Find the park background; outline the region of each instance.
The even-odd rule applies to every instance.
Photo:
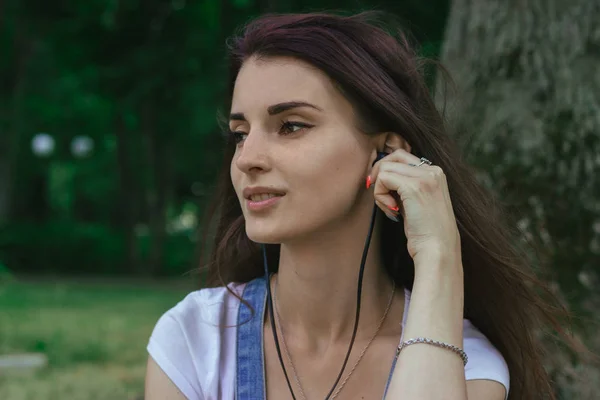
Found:
[[[382,9],[394,14],[418,43],[420,55],[441,59],[454,78],[457,90],[448,94],[450,122],[467,159],[477,170],[481,183],[492,190],[511,214],[524,242],[535,244],[531,263],[577,316],[574,332],[593,350],[600,351],[598,328],[600,249],[600,3],[596,0],[397,0],[393,1],[293,0],[1,0],[0,7],[0,357],[42,362],[41,368],[0,367],[0,399],[142,399],[147,339],[160,315],[202,284],[199,233],[218,169],[222,145],[216,114],[225,101],[227,69],[225,61],[226,38],[252,17],[269,12]],[[600,390],[600,370],[561,351],[554,351],[547,361],[560,399],[593,399]],[[441,89],[432,74],[432,90]]]

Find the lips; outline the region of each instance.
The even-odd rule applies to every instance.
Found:
[[[270,198],[278,196],[279,197],[284,196],[285,192],[276,188],[268,187],[248,187],[243,190],[243,195],[245,199],[253,201],[262,201],[267,200]]]
[[[271,209],[277,205],[282,197],[286,194],[284,191],[271,187],[248,187],[243,190],[243,195],[246,200],[246,206],[249,211],[254,212],[265,212]]]
[[[253,202],[259,202],[267,200],[276,197],[281,197],[282,195],[283,194],[267,193],[264,193],[260,194],[254,194],[249,196],[249,200]]]

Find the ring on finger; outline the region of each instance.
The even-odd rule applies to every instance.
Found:
[[[407,165],[412,166],[418,167],[423,165],[426,164],[429,166],[433,165],[432,164],[432,162],[426,158],[425,157],[421,157],[420,160],[421,162],[418,164],[413,164],[411,163]]]

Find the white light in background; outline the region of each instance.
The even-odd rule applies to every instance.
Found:
[[[93,139],[87,136],[77,136],[72,139],[70,147],[72,153],[75,157],[82,158],[88,156],[92,152],[94,145]]]
[[[38,133],[32,138],[31,145],[32,151],[36,156],[43,157],[49,156],[53,153],[55,146],[55,142],[54,138],[50,135],[46,133]]]

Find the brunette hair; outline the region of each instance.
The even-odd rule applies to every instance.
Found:
[[[557,318],[560,304],[530,270],[526,259],[516,245],[518,238],[493,198],[477,182],[473,173],[463,160],[456,145],[448,134],[444,121],[433,100],[423,74],[423,61],[404,34],[393,35],[373,22],[378,14],[370,12],[349,16],[320,13],[265,15],[248,23],[241,33],[230,41],[230,89],[245,60],[252,56],[264,58],[286,56],[307,62],[324,72],[351,103],[356,111],[358,127],[367,134],[392,131],[400,133],[411,145],[414,153],[432,160],[445,171],[461,239],[465,290],[464,315],[485,335],[504,357],[510,372],[510,400],[555,398],[550,379],[543,365],[543,346],[538,333],[548,326],[568,338]],[[233,282],[247,282],[264,274],[260,246],[249,239],[245,232],[245,221],[229,175],[229,168],[236,146],[229,143],[225,149],[222,172],[209,218],[208,229],[212,226],[212,252],[208,259],[207,286],[215,286]],[[406,239],[401,224],[382,223],[382,252],[386,270],[397,284],[412,290],[414,265],[405,245]],[[267,245],[272,272],[277,270],[279,245]]]

